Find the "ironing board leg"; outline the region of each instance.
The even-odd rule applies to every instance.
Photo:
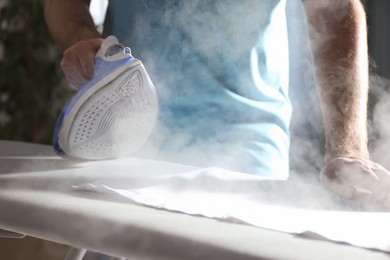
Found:
[[[6,230],[2,229],[0,229],[0,237],[3,238],[24,238],[25,236],[26,235],[22,234]]]
[[[70,248],[70,249],[64,259],[65,260],[82,260],[87,251],[86,249]]]

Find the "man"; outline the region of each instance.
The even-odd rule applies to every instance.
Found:
[[[262,0],[234,1],[166,1],[148,0],[140,1],[110,1],[103,35],[113,34],[133,50],[133,54],[143,60],[157,88],[160,104],[160,123],[151,139],[157,148],[160,158],[205,166],[218,166],[279,179],[287,179],[289,170],[289,123],[291,115],[291,107],[288,95],[288,49],[287,26],[285,11],[287,0],[269,1]],[[365,15],[359,0],[306,0],[304,5],[310,26],[309,32],[315,65],[315,73],[320,95],[325,133],[325,164],[322,181],[330,188],[341,195],[349,197],[365,195],[386,201],[387,192],[376,193],[380,179],[383,183],[390,174],[379,165],[370,161],[367,146],[367,113],[368,72]],[[89,0],[45,0],[45,15],[50,31],[65,53],[61,66],[69,83],[77,87],[83,86],[93,75],[94,57],[102,41],[102,35],[96,30],[88,9]]]

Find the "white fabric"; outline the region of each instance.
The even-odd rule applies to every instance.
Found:
[[[316,235],[333,241],[344,242],[356,246],[381,250],[390,252],[390,213],[378,212],[361,212],[334,210],[304,209],[290,206],[270,205],[265,200],[265,195],[269,192],[266,187],[261,191],[261,182],[268,182],[263,178],[216,168],[207,168],[148,180],[150,184],[142,183],[143,188],[134,188],[140,183],[131,183],[111,181],[100,181],[74,186],[74,188],[81,190],[90,190],[98,192],[114,193],[144,205],[195,215],[200,215],[212,218],[232,219],[256,226],[285,232],[302,234],[307,233]],[[305,200],[304,196],[310,196],[298,190],[296,200]],[[324,200],[327,206],[332,202],[329,200]],[[316,196],[315,191],[311,191],[311,196]],[[318,187],[318,193],[323,194],[322,190]],[[256,184],[259,184],[259,190],[255,190]],[[280,190],[280,193],[289,193],[285,190]]]

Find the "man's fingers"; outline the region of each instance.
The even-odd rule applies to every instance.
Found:
[[[79,64],[81,69],[80,74],[81,74],[83,79],[87,82],[91,80],[93,76],[95,66],[94,59],[94,55],[86,55],[86,57],[78,57],[78,64]]]
[[[95,60],[94,58],[103,40],[104,39],[92,39],[79,42],[75,44],[66,50],[64,52],[63,58],[61,62],[61,67],[65,75],[66,80],[72,85],[77,88],[81,88],[83,86],[92,79],[95,67]]]
[[[321,173],[321,181],[328,190],[345,200],[349,201],[356,206],[362,209],[382,209],[390,210],[390,173],[382,166],[369,160],[365,160],[356,158],[338,158],[328,163]]]
[[[81,74],[79,73],[83,70],[74,62],[64,61],[61,63],[61,67],[64,73],[65,77],[65,78],[70,85],[77,88],[81,88],[88,80]]]

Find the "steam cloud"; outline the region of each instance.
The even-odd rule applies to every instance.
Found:
[[[253,45],[257,31],[268,21],[266,15],[262,16],[254,6],[260,5],[265,14],[274,7],[277,1],[211,1],[206,9],[195,9],[202,1],[195,1],[176,3],[167,3],[162,14],[160,6],[154,6],[148,1],[144,1],[147,17],[153,17],[150,24],[145,24],[144,20],[135,20],[133,31],[129,31],[129,38],[125,40],[130,46],[139,40],[139,45],[146,39],[156,41],[150,52],[138,52],[137,47],[133,48],[133,54],[144,62],[147,69],[158,90],[160,99],[167,103],[174,103],[177,95],[169,88],[187,76],[171,73],[183,68],[176,68],[174,59],[186,59],[189,51],[195,51],[206,57],[215,57],[214,62],[224,69],[225,55],[234,60],[239,60],[248,47]],[[291,140],[290,161],[292,178],[304,178],[304,181],[318,181],[319,173],[323,165],[324,135],[319,100],[313,73],[314,69],[311,57],[304,12],[300,1],[287,1],[287,16],[289,29],[290,61],[290,94],[294,108],[291,126]],[[154,133],[147,144],[140,152],[138,156],[178,162],[200,166],[217,166],[234,169],[234,160],[235,150],[240,150],[243,145],[239,142],[230,145],[228,151],[223,140],[213,140],[206,143],[196,143],[190,133],[202,128],[213,128],[216,132],[225,130],[208,125],[201,121],[190,122],[194,127],[187,133],[171,129],[161,122],[157,123]],[[370,79],[371,90],[370,95],[370,109],[369,132],[371,157],[386,167],[390,167],[386,154],[390,138],[387,128],[387,118],[390,113],[390,109],[387,103],[390,93],[387,89],[390,84],[388,80],[373,75]],[[195,40],[190,47],[173,50],[157,40],[164,34],[168,40],[177,41],[187,34],[195,35]],[[234,45],[243,47],[233,50],[227,49],[222,54],[216,50],[224,46],[224,42],[215,41],[219,37],[227,40]],[[314,1],[325,6],[330,4],[345,5],[349,1],[328,0],[330,1]],[[200,80],[198,89],[191,90],[185,95],[196,96],[208,88],[203,88]],[[316,37],[335,37],[323,29]],[[161,31],[153,31],[153,23],[163,24]],[[174,120],[174,115],[166,112],[162,116]],[[220,76],[226,76],[223,71],[212,71]],[[247,75],[242,75],[240,82],[245,83]],[[187,65],[191,68],[193,60],[188,60]],[[169,63],[160,62],[164,59],[170,59]],[[169,145],[169,150],[159,149]],[[177,56],[165,55],[177,52]],[[327,17],[327,19],[337,19],[340,17]],[[192,71],[188,69],[189,76],[193,76]],[[228,115],[220,120],[229,120]],[[241,161],[244,165],[251,162]],[[321,46],[312,46],[312,48],[321,48]],[[223,33],[218,28],[225,28]],[[156,52],[162,56],[156,57]],[[136,39],[130,35],[137,35]],[[200,106],[199,110],[206,109]],[[240,35],[239,39],[234,35]]]
[[[208,57],[214,56],[217,62],[224,62],[224,57],[218,56],[216,50],[225,44],[211,39],[219,37],[233,41],[239,40],[243,49],[227,50],[224,54],[239,58],[243,53],[254,41],[257,36],[256,32],[266,21],[266,15],[261,16],[253,6],[260,4],[265,14],[274,7],[276,1],[246,1],[242,4],[231,1],[211,2],[207,10],[198,10],[195,17],[194,12],[201,1],[194,1],[178,4],[172,3],[165,7],[166,12],[161,15],[161,9],[145,1],[146,8],[151,16],[156,16],[166,27],[175,32],[169,34],[168,40],[177,41],[178,31],[191,33],[196,41],[192,47],[198,52]],[[307,32],[305,27],[303,10],[300,1],[287,1],[287,10],[289,33],[293,32],[300,40],[289,39],[291,53],[289,58],[293,61],[290,79],[290,93],[294,108],[291,129],[291,160],[292,168],[299,172],[309,172],[315,176],[322,166],[323,142],[323,128],[318,95],[313,74],[313,65],[310,57]],[[221,154],[226,154],[223,143],[217,141],[205,144],[193,144],[191,135],[172,130],[159,122],[156,128],[157,135],[152,136],[148,146],[139,154],[143,156],[162,159],[204,166],[209,162],[227,162]],[[175,102],[175,93],[171,92],[170,87],[180,81],[176,74],[168,71],[175,71],[174,67],[163,68],[159,65],[170,66],[165,63],[154,62],[160,57],[155,57],[155,53],[165,54],[167,47],[157,43],[154,52],[137,53],[137,49],[133,49],[133,53],[143,60],[158,90],[160,98],[168,100],[167,102]],[[376,138],[371,137],[371,148],[372,156],[383,162],[379,156],[375,143],[384,143],[382,139],[387,137],[382,121],[385,116],[380,114],[386,112],[385,102],[380,100],[372,113],[376,114],[370,122],[370,131]],[[140,42],[151,33],[152,25],[136,21],[137,27],[136,32]],[[372,77],[372,100],[377,93],[383,97],[387,92],[374,85],[379,81],[378,77]],[[315,1],[325,6],[331,4],[346,5],[347,1],[330,1]],[[229,28],[228,35],[215,35],[221,27]],[[156,148],[165,145],[168,139],[170,151],[161,152]],[[209,38],[196,37],[196,35],[205,35],[205,31],[209,31]],[[185,49],[176,51],[185,58]],[[321,37],[334,37],[321,31]],[[161,70],[165,71],[163,80],[157,75],[162,74]],[[241,144],[237,143],[232,146],[239,150]],[[130,44],[135,41],[132,37],[127,40]],[[171,117],[175,116],[167,113],[163,116]],[[243,28],[248,28],[245,32],[239,30]],[[237,34],[242,36],[238,38],[233,36]],[[243,75],[242,83],[247,75]],[[197,126],[204,122],[196,122]],[[253,21],[258,22],[254,27]],[[218,15],[218,19],[211,18]],[[381,141],[377,141],[379,134]],[[381,145],[382,152],[385,145]],[[213,127],[207,125],[201,127]],[[381,130],[375,129],[379,126]],[[168,33],[164,31],[160,33]]]
[[[165,3],[163,8],[154,6],[148,1],[144,1],[145,16],[153,18],[135,20],[136,28],[129,28],[129,37],[125,41],[130,45],[134,43],[133,54],[143,61],[157,89],[161,103],[165,105],[161,110],[159,117],[165,122],[175,120],[175,115],[170,113],[166,106],[171,104],[175,105],[180,101],[176,92],[172,89],[184,82],[186,77],[199,79],[194,88],[180,89],[180,95],[188,96],[189,103],[192,99],[204,99],[205,107],[196,107],[197,111],[183,111],[188,114],[188,119],[182,119],[178,128],[174,129],[159,122],[148,145],[141,151],[140,155],[155,158],[201,166],[217,166],[239,170],[251,164],[252,158],[240,158],[240,167],[234,160],[238,151],[243,149],[243,143],[227,136],[231,134],[229,130],[220,126],[222,121],[229,122],[236,120],[234,114],[218,113],[219,107],[211,105],[207,99],[216,97],[211,92],[216,90],[208,87],[209,82],[202,82],[204,73],[212,74],[216,81],[228,82],[223,91],[227,91],[239,96],[249,96],[257,90],[253,88],[252,76],[241,67],[248,66],[250,57],[248,50],[255,46],[259,37],[259,31],[268,23],[269,13],[277,3],[276,1],[249,1],[239,2],[238,1],[200,1]],[[204,138],[201,143],[192,137],[197,133],[205,133],[204,129],[209,129],[217,138]],[[170,44],[158,41],[161,34],[167,41],[178,42],[183,41],[181,48],[173,50]],[[216,114],[214,124],[210,126],[210,121],[201,120],[203,115]],[[157,43],[139,52],[136,46],[153,41]],[[250,113],[241,114],[247,118],[246,122],[256,121]],[[234,71],[238,78],[232,77],[230,73],[232,69],[243,70],[242,76],[239,72]],[[159,31],[154,30],[153,23],[159,23]],[[189,35],[193,36],[190,42],[186,41]],[[246,88],[236,87],[243,85],[250,86]],[[180,127],[185,128],[186,132],[180,131]],[[190,53],[197,53],[196,58]],[[183,71],[182,76],[176,71]],[[199,119],[193,114],[200,114]],[[164,146],[170,148],[160,150]],[[166,12],[161,14],[162,8]],[[235,46],[234,50],[228,47]],[[229,82],[229,78],[235,81]]]
[[[369,135],[369,146],[371,157],[376,161],[383,165],[385,168],[390,169],[390,156],[388,152],[388,147],[390,147],[390,134],[389,129],[390,107],[389,103],[390,97],[390,80],[378,75],[372,75],[370,78],[370,88],[369,111],[369,119],[368,123]]]

